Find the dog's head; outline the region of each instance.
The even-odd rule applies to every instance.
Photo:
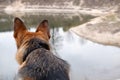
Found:
[[[43,40],[47,42],[48,42],[48,41],[50,38],[50,34],[48,22],[47,20],[43,20],[38,26],[35,32],[29,32],[23,22],[23,21],[16,17],[14,20],[14,37],[16,41],[17,47],[18,49],[21,45],[21,44],[33,38],[38,38]]]

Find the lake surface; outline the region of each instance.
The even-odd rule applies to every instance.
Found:
[[[112,46],[107,46],[95,43],[92,42],[77,36],[77,35],[69,31],[70,28],[79,25],[88,21],[93,18],[95,18],[93,16],[80,14],[55,14],[35,13],[18,13],[10,15],[4,13],[0,13],[0,51],[1,49],[0,56],[0,80],[13,80],[14,77],[17,71],[19,65],[17,63],[15,59],[16,49],[16,45],[13,36],[13,20],[14,16],[18,16],[23,20],[30,31],[35,31],[35,29],[41,20],[46,19],[48,18],[51,29],[51,33],[52,37],[51,37],[50,41],[52,48],[52,50],[55,54],[56,55],[64,59],[65,60],[67,60],[71,67],[71,72],[70,74],[71,80],[119,80],[120,78],[120,48]]]

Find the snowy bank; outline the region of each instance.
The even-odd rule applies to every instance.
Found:
[[[98,17],[94,19],[93,19],[89,22],[86,23],[70,29],[70,30],[74,32],[78,35],[85,38],[95,42],[107,45],[120,46],[120,19],[117,14],[114,13],[110,13],[103,16],[99,17]]]

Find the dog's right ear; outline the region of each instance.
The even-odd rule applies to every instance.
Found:
[[[22,20],[20,20],[17,16],[14,20],[14,36],[16,39],[19,35],[19,37],[24,34],[25,31],[27,31],[27,29],[24,24]]]
[[[36,31],[37,32],[41,31],[42,32],[48,36],[49,39],[50,37],[50,31],[49,27],[48,20],[43,20],[39,25]]]

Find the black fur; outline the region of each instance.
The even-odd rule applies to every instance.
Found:
[[[45,41],[40,40],[35,38],[35,39],[30,40],[28,43],[29,46],[26,51],[27,51],[26,54],[25,58],[26,64],[26,65],[19,70],[19,76],[24,77],[22,78],[28,77],[32,79],[33,80],[69,80],[69,66],[67,62],[61,59],[54,55],[52,55],[54,54],[50,52],[48,47],[50,47],[45,43],[43,42]]]
[[[44,48],[48,50],[50,50],[50,49],[47,43],[44,41],[37,38],[35,38],[31,39],[29,42],[28,40],[28,45],[31,45],[29,46],[28,47],[25,53],[24,52],[23,61],[24,62],[29,54],[34,50],[40,48]]]

